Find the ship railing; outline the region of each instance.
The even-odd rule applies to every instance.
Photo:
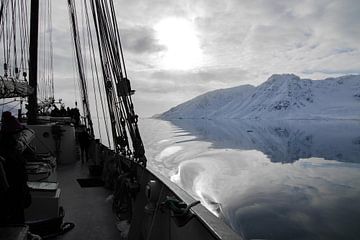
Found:
[[[218,218],[192,197],[168,178],[163,175],[150,166],[145,167],[132,161],[131,157],[120,155],[102,144],[98,141],[93,141],[93,149],[91,155],[93,159],[90,165],[90,172],[96,175],[101,175],[105,187],[114,190],[114,199],[113,207],[119,220],[132,223],[128,233],[128,239],[168,239],[169,235],[176,235],[182,239],[204,239],[239,240],[243,238],[234,232],[222,219]],[[170,207],[175,204],[176,208]]]

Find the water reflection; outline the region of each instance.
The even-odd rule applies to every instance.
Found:
[[[194,197],[198,199],[215,214],[223,218],[236,232],[249,239],[357,239],[360,234],[359,226],[360,218],[360,122],[325,121],[251,122],[238,122],[232,121],[220,122],[203,120],[199,121],[179,120],[170,123],[156,120],[152,120],[146,129],[156,129],[145,134],[145,142],[150,159],[155,159],[151,164],[169,177]]]
[[[351,162],[360,163],[360,121],[271,121],[267,122],[263,121],[242,121],[228,120],[224,121],[202,120],[173,120],[172,123],[196,136],[197,140],[210,141],[213,148],[229,148],[245,150],[257,149],[267,155],[273,162],[289,163],[304,158],[316,157],[344,162]]]

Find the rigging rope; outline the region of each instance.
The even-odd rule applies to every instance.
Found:
[[[83,56],[81,47],[81,43],[79,33],[77,19],[76,7],[74,1],[72,0],[68,0],[69,13],[70,17],[70,24],[71,26],[73,39],[75,47],[75,51],[77,63],[77,67],[79,75],[80,84],[81,88],[82,100],[83,109],[86,120],[92,134],[94,133],[93,128],[90,111],[87,90],[87,86],[84,67]]]
[[[53,56],[52,21],[52,9],[51,0],[44,0],[41,6],[40,11],[40,19],[41,17],[40,26],[40,30],[41,34],[39,46],[43,47],[39,49],[41,53],[39,61],[39,71],[38,98],[43,102],[52,102],[54,99],[54,89]]]
[[[107,47],[101,39],[100,34],[101,34],[99,25],[101,24],[100,19],[97,22],[96,17],[96,11],[94,6],[94,1],[91,1],[91,8],[93,16],[97,40],[100,59],[103,76],[104,85],[106,89],[106,93],[108,104],[108,110],[110,118],[112,131],[113,135],[113,140],[116,150],[121,152],[126,153],[129,148],[125,129],[120,126],[117,112],[116,101],[114,101],[114,94],[112,89],[114,89],[113,84],[110,80],[111,75],[108,68],[107,60],[104,59],[104,55],[106,55],[106,51],[101,50]]]
[[[114,4],[112,0],[92,0],[84,1],[83,22],[82,26],[88,33],[83,32],[82,41],[77,20],[75,0],[68,0],[69,15],[74,43],[74,54],[76,58],[76,66],[79,73],[79,83],[84,114],[92,133],[93,131],[86,78],[87,70],[92,73],[92,86],[99,89],[94,90],[96,112],[99,126],[100,126],[100,104],[109,143],[110,143],[109,131],[110,125],[113,137],[112,138],[116,151],[133,156],[135,160],[145,165],[146,161],[144,154],[144,149],[137,124],[138,117],[135,113],[131,97],[134,91],[131,89],[130,82],[127,76],[125,64],[116,17]],[[28,71],[29,29],[28,1],[20,0],[0,0],[0,39],[3,47],[0,51],[3,51],[4,74],[3,83],[7,78],[18,80],[20,76],[20,72],[23,71],[23,77],[26,81],[26,71]],[[42,27],[41,46],[43,46],[39,61],[43,65],[39,76],[42,82],[39,86],[40,98],[54,98],[54,87],[52,31],[52,0],[44,0],[41,10]],[[82,49],[87,44],[89,52],[88,60]],[[4,82],[4,90],[8,89]],[[102,74],[97,73],[100,68]],[[106,112],[105,105],[109,106]],[[127,140],[129,135],[132,141]],[[106,120],[109,115],[110,121]]]
[[[27,44],[28,40],[28,13],[27,15],[28,7],[26,1],[18,0],[2,0],[0,7],[0,41],[3,47],[1,50],[3,55],[4,77],[1,77],[0,88],[0,96],[4,98],[19,96],[25,96],[30,93],[26,81],[28,60],[27,58],[29,49]],[[21,75],[23,71],[22,79],[20,79]]]
[[[97,68],[96,58],[94,48],[92,37],[91,26],[89,19],[89,16],[87,10],[87,4],[86,0],[84,0],[84,10],[86,23],[85,24],[87,27],[87,35],[88,45],[90,52],[90,64],[92,76],[92,80],[93,88],[95,99],[95,104],[97,116],[98,124],[98,130],[100,138],[101,140],[101,129],[100,118],[98,109],[98,105],[99,103],[97,99],[98,98],[96,92],[95,75],[96,77],[96,81],[98,84],[99,98],[100,98],[103,117],[104,120],[106,133],[109,147],[111,145],[110,140],[108,125],[108,123],[104,109],[104,105],[103,100],[102,93],[101,89],[99,85],[100,81],[98,73]]]
[[[112,0],[90,0],[91,8],[94,21],[99,53],[104,80],[104,84],[106,88],[110,116],[112,124],[113,136],[117,151],[124,152],[130,152],[127,134],[131,136],[133,151],[132,153],[135,160],[144,165],[146,164],[145,152],[138,128],[137,123],[138,116],[135,114],[133,104],[130,96],[134,92],[131,88],[129,79],[127,77],[124,58],[121,45],[119,31],[117,23],[114,5]]]

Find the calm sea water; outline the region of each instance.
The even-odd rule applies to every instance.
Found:
[[[202,120],[178,120],[170,122],[152,119],[141,119],[140,127],[150,165],[171,179],[205,206],[216,215],[222,218],[240,235],[249,239],[360,239],[360,121],[350,121],[224,121]]]

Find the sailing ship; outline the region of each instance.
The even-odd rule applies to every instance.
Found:
[[[79,220],[66,219],[77,223],[64,223],[64,209],[60,205],[61,199],[70,198],[74,192],[65,190],[68,186],[59,182],[60,178],[75,183],[75,179],[67,179],[68,172],[79,171],[77,139],[78,132],[88,128],[88,135],[94,137],[94,125],[90,108],[89,89],[86,68],[94,69],[92,79],[97,82],[92,86],[99,86],[100,97],[97,102],[103,102],[103,124],[110,123],[111,137],[108,141],[108,146],[103,145],[100,141],[92,138],[90,142],[89,152],[90,156],[89,169],[92,176],[91,180],[103,181],[113,194],[113,208],[122,239],[242,239],[231,228],[171,181],[147,165],[144,147],[138,126],[138,117],[135,112],[132,97],[135,92],[131,87],[130,81],[127,75],[114,4],[112,0],[84,0],[82,4],[86,31],[85,35],[80,34],[77,7],[74,0],[67,0],[79,81],[81,88],[81,105],[83,112],[82,124],[68,116],[48,116],[48,111],[56,105],[53,94],[54,88],[52,75],[48,74],[45,81],[50,93],[44,95],[40,103],[38,76],[39,4],[47,4],[46,9],[51,9],[51,1],[39,0],[24,1],[20,0],[2,0],[0,8],[0,22],[4,56],[4,74],[0,78],[0,98],[5,99],[18,97],[27,102],[27,112],[25,118],[21,108],[17,117],[22,121],[26,121],[26,126],[16,137],[18,145],[17,151],[21,153],[31,146],[35,157],[28,159],[26,167],[28,178],[27,184],[32,196],[32,204],[25,211],[25,221],[16,226],[4,225],[0,227],[0,239],[25,239],[28,230],[45,238],[55,237],[69,231],[76,232],[80,225],[85,225],[92,229],[81,228],[90,232],[104,222],[100,217],[95,215],[96,209],[83,210],[67,208],[66,212],[78,211]],[[74,200],[83,205],[96,200],[82,198],[69,200],[75,205]],[[86,225],[88,215],[92,213],[98,222],[90,226]],[[52,70],[52,60],[43,60],[44,66]],[[89,51],[90,66],[86,67],[89,62],[84,60],[84,51]],[[84,230],[74,237],[80,239],[85,237]],[[52,57],[51,43],[41,45],[50,47],[49,57]],[[103,239],[109,238],[106,232],[102,232]],[[50,10],[46,13],[51,21]],[[6,181],[6,170],[2,177]],[[11,187],[11,182],[7,182],[7,188]],[[105,115],[110,119],[107,123]],[[6,164],[6,156],[2,161]],[[6,194],[6,186],[2,191]],[[87,47],[82,46],[87,41]],[[15,238],[14,231],[18,234]]]

